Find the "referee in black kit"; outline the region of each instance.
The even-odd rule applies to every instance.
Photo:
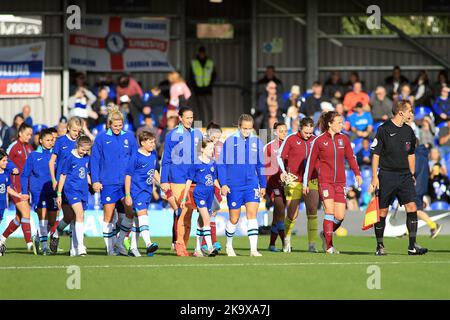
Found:
[[[406,124],[413,116],[412,105],[407,101],[398,101],[393,108],[393,118],[387,121],[378,128],[375,138],[371,146],[373,155],[372,164],[372,180],[370,188],[370,192],[374,192],[378,187],[379,191],[380,221],[375,226],[375,232],[377,243],[376,255],[385,255],[386,253],[384,248],[383,239],[386,217],[390,206],[397,196],[400,205],[405,205],[407,214],[406,223],[409,235],[408,255],[421,255],[427,253],[428,250],[419,246],[416,242],[417,224],[418,223],[417,214],[415,184],[415,155],[416,137],[411,127]],[[377,168],[380,167],[379,173]]]

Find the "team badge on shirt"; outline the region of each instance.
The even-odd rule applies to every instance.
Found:
[[[128,139],[125,139],[124,141],[125,145],[128,145]]]
[[[214,172],[214,167],[211,167],[210,170],[212,172]]]
[[[338,139],[338,146],[340,147],[344,147],[344,144],[342,139]]]
[[[323,195],[326,199],[329,195],[329,194],[328,190],[323,190]]]

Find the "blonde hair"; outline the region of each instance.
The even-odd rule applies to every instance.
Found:
[[[171,83],[175,83],[184,81],[180,74],[178,72],[174,71],[173,71],[168,74],[168,81]]]
[[[68,129],[70,129],[74,126],[82,127],[82,120],[81,118],[77,116],[74,116],[70,118],[68,122]]]
[[[113,122],[116,121],[120,121],[124,122],[123,114],[121,113],[116,105],[112,105],[107,109],[109,109],[108,111],[107,126],[110,127]]]

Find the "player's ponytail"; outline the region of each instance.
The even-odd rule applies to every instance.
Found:
[[[107,125],[108,129],[114,121],[120,121],[124,122],[123,114],[121,113],[116,105],[110,105],[108,108],[108,112]]]
[[[329,129],[329,123],[333,122],[334,118],[341,115],[338,112],[334,111],[323,112],[319,119],[318,124],[319,127],[322,133],[328,131]]]

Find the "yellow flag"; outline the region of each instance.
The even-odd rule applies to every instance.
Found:
[[[363,223],[362,230],[367,230],[371,228],[375,223],[379,222],[380,218],[379,211],[378,196],[374,196],[371,200],[366,210]]]

